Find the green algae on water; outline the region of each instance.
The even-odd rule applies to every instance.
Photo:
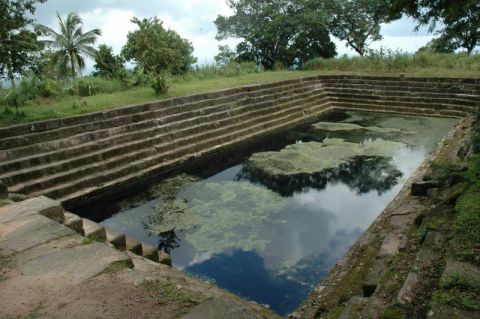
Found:
[[[280,217],[281,210],[287,205],[287,201],[270,190],[245,182],[210,182],[201,182],[191,185],[178,195],[176,199],[162,203],[157,207],[149,226],[150,231],[160,233],[174,229],[185,234],[185,239],[199,251],[214,254],[223,252],[228,249],[259,250],[265,249],[269,243],[268,234],[271,230],[271,224],[286,223]]]
[[[327,138],[322,142],[309,142],[290,145],[280,151],[274,152],[263,152],[252,155],[249,160],[249,164],[271,175],[283,175],[312,174],[320,172],[330,168],[338,167],[341,164],[346,163],[353,158],[359,156],[384,157],[389,158],[394,156],[405,144],[400,142],[380,140],[372,140],[361,143],[346,142],[345,140],[336,138],[331,139]]]
[[[319,122],[312,125],[316,129],[335,132],[338,131],[367,131],[377,133],[399,133],[403,130],[396,128],[392,128],[372,126],[363,126],[355,124],[338,122]],[[414,132],[409,132],[412,133]]]

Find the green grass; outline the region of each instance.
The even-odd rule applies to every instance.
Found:
[[[177,314],[185,313],[187,310],[196,305],[203,303],[209,299],[199,293],[191,291],[181,286],[170,280],[165,281],[155,280],[154,281],[146,280],[141,283],[141,286],[149,292],[156,300],[160,304],[167,304],[172,303],[176,305]]]
[[[149,87],[134,88],[114,93],[106,94],[100,94],[79,99],[69,96],[46,99],[38,99],[31,101],[18,109],[26,115],[24,116],[16,116],[14,108],[10,108],[10,115],[0,111],[0,126],[5,126],[15,124],[55,118],[59,118],[101,111],[128,105],[145,103],[172,97],[182,96],[236,87],[245,85],[266,83],[298,78],[318,74],[318,72],[298,71],[286,71],[284,72],[265,72],[248,74],[235,77],[220,77],[202,80],[188,80],[172,84],[167,96],[156,96],[153,90]]]
[[[15,111],[11,106],[6,113],[0,109],[0,126],[4,126],[41,120],[66,117],[101,111],[123,106],[146,103],[171,97],[183,96],[247,85],[267,83],[316,75],[343,74],[370,75],[397,75],[404,72],[409,76],[477,77],[480,73],[480,55],[450,54],[438,54],[426,53],[411,55],[395,52],[381,51],[367,57],[343,57],[332,59],[314,59],[308,63],[305,71],[285,71],[261,72],[251,65],[241,65],[238,70],[234,68],[219,69],[213,66],[208,66],[181,76],[176,76],[171,79],[168,96],[156,96],[150,87],[136,87],[112,93],[100,93],[93,96],[78,98],[64,94],[55,97],[34,99],[19,108],[20,115],[16,115]],[[86,76],[85,81],[103,86],[101,92],[114,90],[116,86],[112,83],[108,85],[103,81]]]

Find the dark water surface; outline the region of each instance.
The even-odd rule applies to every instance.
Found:
[[[301,169],[294,174],[272,174],[253,165],[248,159],[251,154],[245,154],[244,160],[220,171],[199,174],[195,176],[179,175],[117,204],[120,211],[101,223],[142,241],[170,252],[175,267],[212,282],[245,298],[268,306],[281,315],[291,312],[306,298],[316,284],[323,278],[395,196],[408,178],[454,125],[457,120],[394,115],[387,115],[351,112],[338,114],[317,120],[321,122],[341,119],[348,127],[320,129],[310,126],[288,132],[267,145],[259,145],[256,152],[279,151],[290,145],[323,141],[340,138],[347,142],[364,144],[373,141],[392,141],[405,143],[396,149],[392,157],[355,155],[349,160],[320,171],[301,170],[303,164],[296,163],[296,154],[291,155],[291,162]],[[271,161],[272,165],[277,165],[278,159],[274,153]],[[370,129],[356,128],[350,124],[359,125]],[[314,162],[319,159],[309,156],[308,160]]]

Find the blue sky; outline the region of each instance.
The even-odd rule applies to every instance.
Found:
[[[239,40],[232,39],[220,42],[215,40],[216,28],[213,22],[218,14],[227,15],[231,12],[224,0],[149,0],[135,1],[129,0],[49,0],[45,3],[37,5],[37,10],[35,17],[39,23],[44,24],[57,29],[56,16],[57,11],[63,16],[70,12],[76,12],[81,16],[84,22],[84,29],[100,28],[103,33],[97,44],[105,43],[113,47],[114,51],[118,53],[126,41],[126,36],[128,32],[136,28],[129,20],[133,17],[145,17],[158,16],[166,26],[178,32],[181,36],[190,40],[195,48],[194,54],[198,59],[199,64],[210,63],[217,52],[218,44],[229,44],[233,47]],[[413,52],[428,42],[433,37],[424,28],[417,32],[413,32],[415,24],[412,20],[404,18],[382,27],[383,40],[374,43],[371,47],[377,49],[381,47],[392,49],[400,49],[406,52]],[[338,54],[356,54],[340,41],[335,39]]]

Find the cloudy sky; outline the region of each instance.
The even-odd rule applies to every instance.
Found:
[[[49,0],[45,3],[37,5],[35,17],[39,23],[52,27],[57,31],[56,13],[58,11],[63,16],[70,12],[76,12],[81,16],[84,22],[84,31],[99,27],[103,33],[97,44],[105,43],[113,47],[116,53],[120,52],[121,48],[125,43],[127,33],[136,27],[129,21],[133,17],[148,17],[157,16],[164,21],[164,25],[178,32],[181,36],[190,40],[195,48],[194,54],[198,59],[198,64],[212,63],[219,44],[229,44],[233,47],[238,40],[233,39],[220,43],[215,40],[216,28],[213,22],[218,14],[229,15],[230,11],[224,0],[144,0],[138,1],[122,0]],[[433,37],[423,29],[418,32],[413,32],[414,24],[411,20],[405,18],[382,27],[383,40],[373,44],[372,48],[380,48],[401,49],[407,52],[414,52]],[[336,40],[338,55],[347,54],[352,55],[355,53],[348,48],[341,41]]]

